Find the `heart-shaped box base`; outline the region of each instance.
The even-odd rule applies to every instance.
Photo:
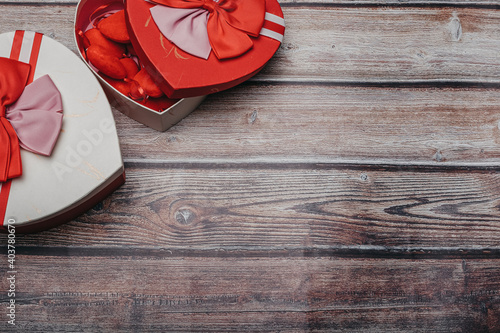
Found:
[[[82,58],[99,80],[107,95],[111,104],[124,114],[137,121],[158,131],[164,131],[171,127],[188,115],[198,107],[206,97],[201,95],[171,101],[170,106],[165,109],[154,108],[154,100],[149,100],[146,104],[136,101],[124,95],[107,82],[94,67],[87,63],[84,50],[84,43],[80,33],[92,28],[92,17],[99,12],[111,11],[123,8],[123,3],[113,0],[81,0],[78,4],[75,16],[75,33],[74,37]]]
[[[145,67],[161,88],[170,98],[178,98],[205,95],[230,88],[246,80],[259,72],[279,48],[281,41],[261,34],[253,39],[253,47],[241,56],[223,60],[218,60],[213,51],[207,60],[193,56],[181,50],[164,37],[153,20],[150,11],[154,4],[143,0],[126,0],[125,5],[130,37],[133,45],[142,62],[146,64]],[[266,0],[266,14],[277,19],[282,26],[280,33],[284,33],[283,13],[279,4],[276,0]],[[269,24],[274,24],[266,19]]]
[[[63,105],[63,122],[61,132],[51,156],[45,157],[23,150],[21,152],[23,175],[8,182],[0,184],[0,212],[4,217],[2,221],[2,232],[14,227],[16,232],[33,232],[47,229],[70,220],[88,210],[108,195],[125,181],[124,169],[114,120],[109,103],[101,87],[95,77],[74,53],[61,44],[41,34],[26,31],[0,34],[0,57],[10,58],[12,49],[18,48],[20,61],[32,64],[33,54],[39,55],[35,66],[31,65],[35,80],[44,75],[49,75],[61,94]],[[39,48],[35,46],[37,37],[40,41]]]

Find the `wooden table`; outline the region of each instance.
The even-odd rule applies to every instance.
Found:
[[[65,225],[39,234],[17,236],[16,328],[21,332],[500,332],[500,4],[494,0],[331,0],[281,0],[287,26],[285,40],[274,58],[260,74],[240,86],[210,97],[196,111],[167,132],[155,132],[114,110],[127,174],[127,183],[86,214]],[[22,29],[42,32],[77,52],[71,36],[76,0],[12,1],[0,1],[0,32]],[[6,236],[2,235],[0,272],[5,276],[7,260]],[[6,278],[2,278],[0,301],[6,306]],[[2,308],[0,331],[11,329]]]

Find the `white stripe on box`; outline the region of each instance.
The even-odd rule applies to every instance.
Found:
[[[19,61],[27,63],[29,63],[31,55],[34,40],[35,34],[35,32],[29,31],[25,31],[20,52]]]
[[[262,28],[260,34],[261,35],[268,37],[269,37],[278,41],[281,43],[283,40],[283,35],[271,30],[264,28]]]
[[[265,14],[265,20],[278,24],[284,27],[285,26],[285,22],[284,18],[281,17],[267,12]]]

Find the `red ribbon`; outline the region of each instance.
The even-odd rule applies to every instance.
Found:
[[[4,182],[9,179],[15,178],[21,176],[22,172],[22,168],[19,143],[17,135],[14,129],[10,123],[6,118],[6,107],[16,101],[21,95],[25,87],[29,77],[31,66],[28,64],[5,58],[0,58],[0,93],[0,182]]]
[[[153,0],[152,2],[171,7],[188,9],[197,8],[202,8],[209,12],[207,24],[207,31],[210,44],[217,58],[224,59],[236,57],[241,55],[253,47],[253,42],[249,36],[257,37],[259,34],[264,23],[266,4],[265,0],[168,0]]]
[[[26,83],[30,80],[31,65],[11,59],[0,57],[0,182],[4,182],[22,175],[22,170],[20,148],[45,156],[50,156],[61,130],[63,116],[61,94],[48,75],[44,75],[25,87]]]

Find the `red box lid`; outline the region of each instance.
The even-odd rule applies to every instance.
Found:
[[[125,0],[125,6],[128,29],[135,50],[144,66],[169,98],[182,98],[209,94],[230,88],[248,79],[260,71],[275,53],[279,47],[284,33],[284,25],[283,14],[279,3],[275,0],[265,0],[265,20],[260,35],[250,38],[254,45],[250,49],[241,55],[233,58],[219,60],[212,49],[207,60],[187,53],[175,45],[162,34],[154,20],[150,11],[156,4],[142,0]],[[203,3],[199,0],[193,0],[194,2]]]

